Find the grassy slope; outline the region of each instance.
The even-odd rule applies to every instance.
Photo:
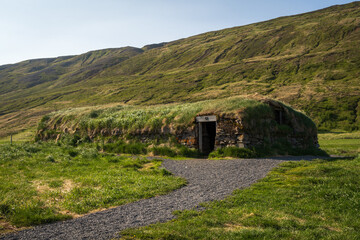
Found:
[[[63,142],[62,144],[46,143],[32,143],[0,144],[0,233],[9,230],[9,226],[2,223],[7,222],[17,226],[29,226],[69,218],[95,210],[107,208],[166,193],[183,185],[185,180],[171,176],[166,171],[159,169],[160,161],[141,158],[120,157],[115,155],[99,153],[95,146],[83,144],[76,147]]]
[[[153,47],[112,49],[91,52],[79,56],[27,61],[14,65],[0,66],[1,103],[0,114],[5,114],[0,121],[0,130],[5,132],[7,127],[6,121],[21,109],[20,120],[24,119],[23,114],[31,115],[31,118],[40,118],[35,114],[28,111],[43,112],[73,106],[101,104],[112,102],[118,102],[138,104],[148,104],[184,101],[194,101],[238,95],[248,96],[265,95],[282,100],[304,110],[313,117],[319,126],[323,128],[343,127],[349,130],[356,127],[360,120],[359,113],[360,86],[359,81],[360,50],[358,46],[360,41],[360,3],[356,2],[351,4],[333,7],[319,11],[295,16],[280,18],[265,22],[207,33]]]
[[[162,224],[157,224],[138,229],[125,230],[122,234],[124,239],[307,239],[359,239],[360,225],[359,217],[360,195],[360,158],[353,160],[345,160],[325,161],[327,160],[291,162],[284,163],[274,170],[264,179],[247,189],[235,191],[233,195],[222,201],[217,201],[205,204],[207,210],[201,211],[192,210],[177,212],[178,219]]]

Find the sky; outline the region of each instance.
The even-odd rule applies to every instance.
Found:
[[[263,21],[283,16],[287,16],[321,9],[332,5],[349,3],[354,1],[338,0],[125,0],[0,0],[0,65],[14,63],[29,59],[54,57],[79,54],[94,50],[127,46],[142,47],[148,44],[172,41],[206,32]]]

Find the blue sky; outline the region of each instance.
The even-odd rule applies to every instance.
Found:
[[[0,65],[17,62],[28,59],[80,54],[92,50],[128,46],[141,47],[147,44],[170,41],[206,32],[235,26],[239,26],[283,16],[291,15],[316,10],[333,5],[354,2],[343,0],[220,0],[85,0],[0,0],[0,27],[1,31],[0,44]]]

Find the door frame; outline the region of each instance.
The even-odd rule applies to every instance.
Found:
[[[200,116],[196,117],[196,122],[198,125],[198,136],[199,150],[202,154],[203,152],[203,123],[211,122],[215,122],[215,127],[217,127],[217,117],[214,115],[209,115],[205,116]],[[216,132],[215,135],[216,137]]]

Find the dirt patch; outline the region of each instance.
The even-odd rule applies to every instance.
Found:
[[[4,219],[0,218],[0,237],[3,233],[4,234],[12,232],[21,230],[26,229],[25,227],[21,228],[15,227],[17,226],[12,225]]]
[[[62,188],[61,187],[62,192],[68,193],[69,192],[75,187],[75,185],[72,181],[67,179],[68,180],[64,180],[64,182]]]
[[[293,216],[280,216],[282,217],[274,218],[279,221],[286,220],[294,220],[301,224],[305,224],[306,221],[303,219]]]
[[[225,224],[223,230],[231,232],[235,232],[243,230],[252,230],[263,231],[263,229],[258,227],[242,226],[244,225],[238,224]]]
[[[50,191],[54,191],[59,190],[59,188],[53,188],[48,185],[49,184],[42,182],[44,181],[37,180],[35,181],[33,181],[33,185],[39,193],[44,193]],[[66,193],[70,192],[76,185],[72,180],[67,179],[65,180],[64,180],[62,185],[60,189],[61,191],[61,192]]]
[[[343,231],[339,228],[328,226],[326,226],[325,229],[332,231],[338,232],[342,232]]]
[[[36,189],[37,192],[42,193],[46,192],[51,190],[51,189],[48,185],[43,183],[42,181],[38,180],[34,181],[33,180],[33,185]]]
[[[144,164],[142,168],[138,170],[141,171],[148,171],[154,168],[155,166],[155,164],[153,163],[146,163],[148,164]]]

